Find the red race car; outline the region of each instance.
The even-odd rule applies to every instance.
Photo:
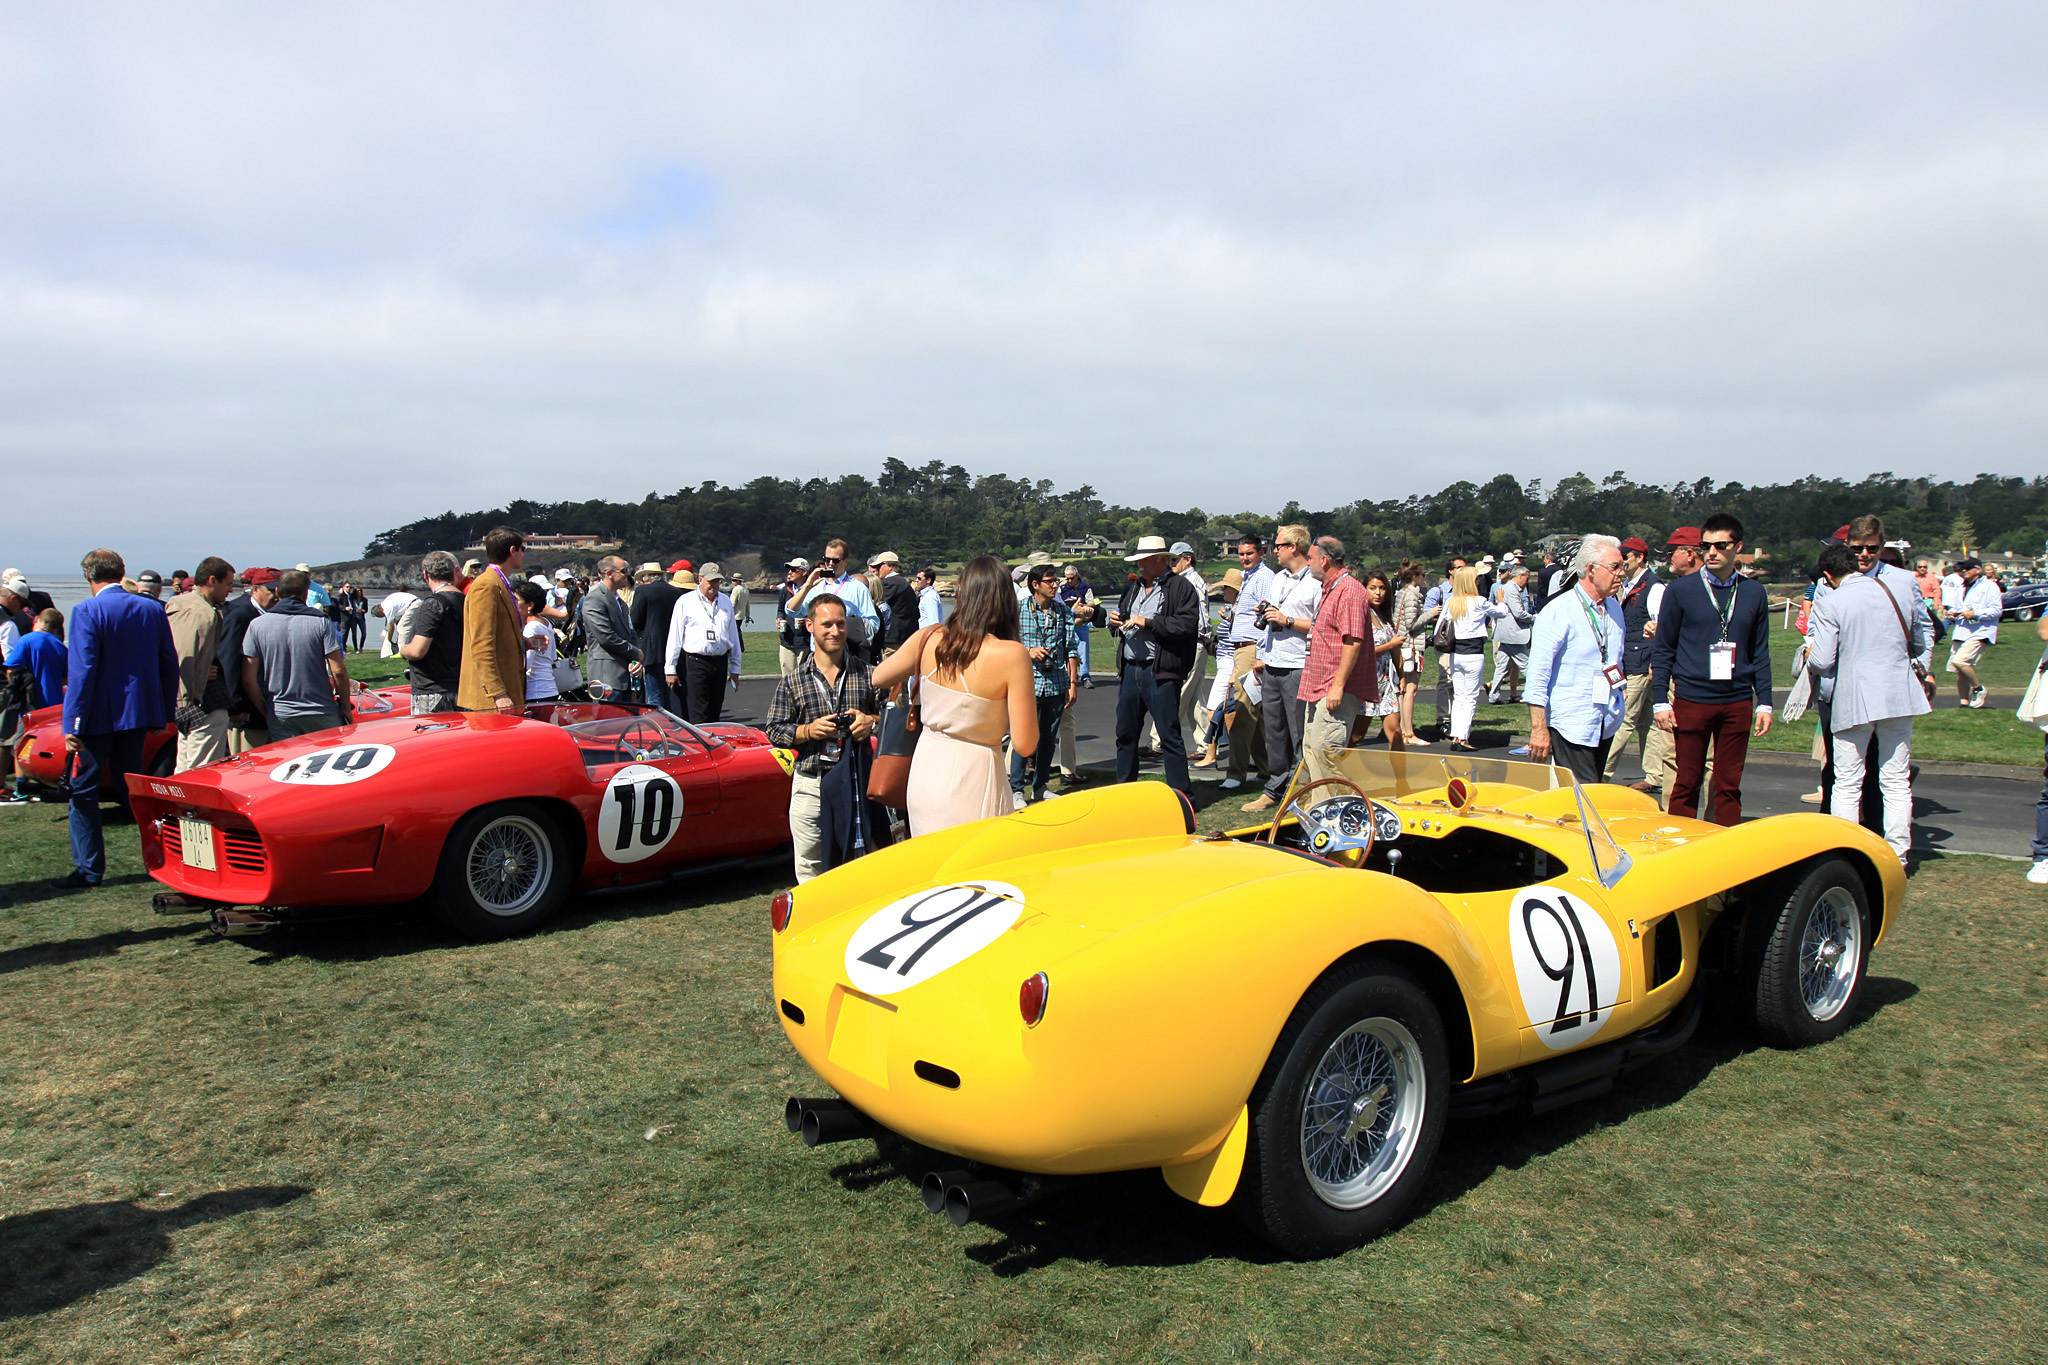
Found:
[[[189,903],[209,905],[222,932],[253,931],[292,917],[333,917],[332,907],[391,905],[426,897],[444,923],[468,937],[499,938],[530,930],[556,913],[572,891],[658,880],[680,870],[737,864],[785,845],[793,753],[771,747],[761,732],[739,725],[692,726],[654,707],[609,702],[538,704],[517,715],[453,713],[380,719],[273,744],[175,777],[129,777],[146,868]]]
[[[16,772],[19,776],[18,786],[23,795],[38,795],[47,800],[68,800],[67,763],[61,728],[62,706],[52,705],[28,713],[15,747]],[[358,721],[395,714],[405,714],[409,707],[409,686],[365,690],[359,683],[353,697]],[[155,777],[170,776],[176,764],[176,727],[168,724],[145,736],[142,772]],[[111,774],[102,770],[100,788],[109,800],[113,791]]]

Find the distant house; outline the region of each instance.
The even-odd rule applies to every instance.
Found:
[[[523,537],[525,548],[530,551],[560,549],[586,549],[615,546],[621,542],[607,541],[595,534],[534,534]],[[480,542],[464,548],[464,553],[482,553],[483,547]]]
[[[1079,537],[1069,537],[1060,542],[1059,555],[1069,557],[1084,557],[1097,555],[1107,552],[1110,547],[1108,541],[1100,535],[1091,534]]]
[[[1228,558],[1234,555],[1242,533],[1234,528],[1230,528],[1217,538],[1216,544],[1218,557]]]

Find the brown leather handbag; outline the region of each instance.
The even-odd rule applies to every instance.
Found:
[[[893,809],[907,809],[907,784],[920,728],[916,683],[918,675],[914,674],[893,691],[877,730],[877,751],[871,763],[867,791],[869,798]]]

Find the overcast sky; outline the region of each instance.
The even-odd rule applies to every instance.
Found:
[[[0,7],[0,448],[11,496],[0,562],[55,569],[102,543],[163,571],[221,552],[239,564],[351,557],[374,532],[421,515],[530,498],[635,497],[701,481],[874,472],[887,455],[1094,486],[1109,500],[1223,512],[1403,495],[1502,472],[1774,481],[1808,473],[2048,471],[2048,7],[2035,4],[1356,5],[1028,3],[654,5],[184,4]]]

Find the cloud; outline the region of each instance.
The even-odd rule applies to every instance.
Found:
[[[1811,472],[2035,472],[2048,422],[2048,293],[2036,260],[2048,213],[2044,24],[2029,6],[945,6],[553,7],[17,7],[0,26],[0,451],[36,488],[36,516],[15,521],[9,561],[63,566],[93,542],[179,563],[215,551],[260,563],[338,557],[412,516],[521,498],[629,497],[708,479],[871,471],[886,454],[1093,485],[1111,500],[1227,508],[1403,495],[1506,470],[1553,480],[1576,469],[1766,480]]]

